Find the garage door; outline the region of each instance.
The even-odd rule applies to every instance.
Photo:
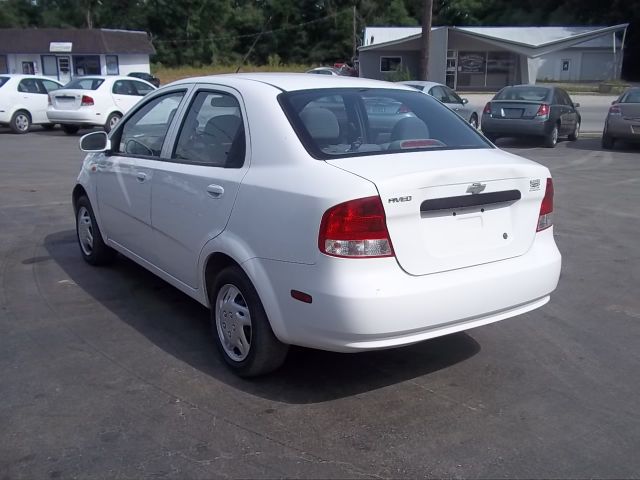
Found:
[[[613,61],[614,57],[612,52],[590,52],[588,53],[583,53],[582,59],[580,80],[607,80],[613,78]]]

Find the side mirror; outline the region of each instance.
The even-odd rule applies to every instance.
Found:
[[[573,104],[574,108],[576,108],[580,107],[580,103],[575,103]]]
[[[81,151],[88,153],[99,153],[107,151],[111,149],[110,141],[106,132],[100,131],[96,132],[93,132],[83,136],[80,140],[80,147]]]
[[[465,105],[469,103],[467,102],[469,102],[467,98],[462,98],[461,101],[462,99],[462,104]]]

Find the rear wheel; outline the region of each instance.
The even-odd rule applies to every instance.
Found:
[[[607,149],[609,150],[614,148],[615,144],[615,139],[611,136],[605,133],[604,133],[602,137],[602,141],[601,144],[603,149]]]
[[[255,289],[246,274],[238,267],[233,266],[225,269],[218,275],[210,292],[211,318],[212,328],[218,350],[226,364],[239,376],[250,377],[269,373],[282,365],[288,352],[288,346],[280,342],[274,335],[261,302]]]
[[[576,141],[579,137],[580,131],[580,122],[578,121],[572,134],[569,134],[568,139],[568,140],[572,141]]]
[[[545,137],[544,143],[545,147],[549,148],[553,148],[556,146],[558,139],[558,135],[559,131],[558,129],[558,125],[556,124],[550,132]]]
[[[76,204],[76,228],[77,238],[83,259],[88,263],[95,266],[109,264],[116,258],[116,252],[105,244],[98,226],[90,203],[88,197],[81,195]]]
[[[62,128],[65,133],[69,135],[75,135],[80,129],[81,128],[77,125],[72,125],[66,124],[68,125],[62,125]]]
[[[122,115],[116,112],[115,112],[111,114],[110,114],[106,122],[105,127],[105,131],[108,133],[116,126],[120,119],[121,119]]]
[[[469,122],[471,126],[475,129],[477,129],[479,124],[477,115],[474,112],[471,117]]]
[[[14,113],[10,121],[10,127],[13,132],[17,134],[23,134],[28,133],[31,127],[31,117],[29,113],[25,110],[20,110]]]

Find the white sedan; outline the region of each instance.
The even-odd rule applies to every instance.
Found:
[[[239,375],[250,376],[268,372],[283,364],[289,344],[347,353],[396,347],[480,326],[528,312],[547,303],[558,282],[562,259],[553,237],[553,185],[548,168],[496,148],[464,120],[436,100],[406,86],[358,78],[335,78],[301,74],[241,74],[184,79],[164,87],[141,101],[110,133],[94,132],[82,138],[80,147],[88,153],[72,194],[80,253],[90,265],[109,263],[120,252],[211,309],[213,335],[224,362]],[[395,122],[371,122],[374,104],[399,105],[412,116],[393,115]]]
[[[126,113],[144,96],[157,89],[153,85],[143,80],[120,76],[87,76],[74,79],[60,90],[50,95],[50,103],[47,114],[50,123],[59,123],[67,134],[76,134],[81,127],[101,126],[108,132],[115,126],[122,116]]]
[[[46,114],[48,101],[48,94],[62,87],[60,83],[46,77],[31,75],[0,75],[0,125],[8,125],[14,133],[23,134],[28,132],[33,124],[42,125],[46,128],[53,128]]]

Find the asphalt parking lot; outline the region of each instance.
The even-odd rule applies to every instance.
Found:
[[[70,194],[81,160],[76,137],[36,129],[24,137],[0,130],[0,448],[0,478],[285,477],[627,478],[640,476],[640,412],[640,246],[640,148],[601,152],[598,138],[561,143],[553,150],[504,138],[499,146],[547,165],[555,176],[555,233],[563,258],[563,272],[559,287],[546,307],[513,319],[401,349],[352,355],[295,349],[283,369],[270,376],[245,382],[229,373],[215,354],[206,309],[125,258],[108,268],[93,268],[82,262],[75,240]]]

